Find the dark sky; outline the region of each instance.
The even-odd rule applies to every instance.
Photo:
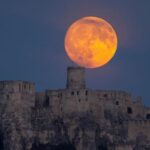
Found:
[[[119,43],[117,53],[110,63],[103,67],[96,69],[86,69],[86,74],[87,86],[93,89],[101,89],[124,90],[132,93],[134,100],[137,95],[142,96],[144,104],[150,105],[150,28],[150,0],[0,0],[0,80],[27,80],[35,82],[37,91],[43,91],[46,89],[61,88],[65,87],[66,81],[66,70],[67,66],[72,65],[64,50],[64,38],[67,28],[77,19],[87,16],[95,16],[103,18],[112,24],[118,35]]]

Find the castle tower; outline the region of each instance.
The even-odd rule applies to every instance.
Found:
[[[68,67],[67,70],[67,88],[70,89],[84,89],[86,87],[85,84],[85,69],[81,67]]]
[[[34,106],[34,99],[35,91],[35,87],[34,83],[29,82],[25,81],[0,81],[0,106],[3,106],[3,104],[7,104],[8,107],[8,103],[13,104],[9,106],[11,107],[11,109],[16,107],[17,109],[16,111],[20,109],[22,107],[28,107],[26,108],[33,106]]]
[[[5,126],[1,126],[0,131],[5,133],[4,141],[6,142],[4,145],[4,149],[12,149],[19,150],[23,149],[20,143],[19,142],[26,137],[29,138],[25,139],[24,143],[27,143],[28,140],[32,135],[31,126],[31,122],[28,120],[31,120],[31,113],[32,109],[30,108],[34,106],[35,98],[35,87],[34,83],[29,82],[25,81],[0,81],[0,124],[4,125]],[[9,127],[9,132],[7,132],[7,131]],[[8,127],[8,128],[5,127],[9,126]]]

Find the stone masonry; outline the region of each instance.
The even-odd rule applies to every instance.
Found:
[[[80,67],[68,67],[67,72],[67,83],[65,89],[51,90],[47,90],[43,92],[35,92],[35,87],[34,83],[22,81],[0,81],[0,150],[150,150],[150,108],[143,105],[142,102],[141,97],[138,97],[133,101],[129,92],[122,91],[93,90],[86,87],[85,78],[85,69]]]

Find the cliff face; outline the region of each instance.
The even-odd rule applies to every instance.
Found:
[[[60,90],[47,90],[42,93],[35,93],[35,88],[33,83],[21,81],[4,81],[0,82],[0,150],[150,150],[150,109],[143,106],[143,105],[139,96],[135,102],[133,102],[129,93],[121,91],[91,90],[86,88],[84,78],[84,72],[83,68],[68,68],[67,88]]]
[[[11,113],[16,113],[17,116],[16,118],[15,115],[11,115],[6,112],[1,115],[6,119],[2,119],[1,122],[3,126],[1,127],[0,142],[0,146],[1,150],[131,150],[150,150],[148,136],[141,133],[133,140],[129,140],[128,136],[129,126],[130,122],[132,124],[133,121],[126,121],[126,118],[118,113],[118,117],[114,117],[109,114],[105,114],[105,118],[106,120],[100,123],[96,121],[96,119],[90,112],[79,114],[69,114],[63,117],[56,116],[50,112],[50,108],[32,108],[32,120],[26,120],[21,113],[22,111],[21,109],[17,110],[17,114],[15,107],[15,112],[11,112]],[[19,118],[18,115],[20,115],[22,119]],[[134,130],[131,132],[139,132]]]
[[[1,149],[12,150],[23,149],[26,144],[30,139],[33,135],[32,136],[31,116],[31,107],[34,106],[35,99],[34,86],[32,83],[25,82],[19,81],[2,81],[0,85],[0,134],[1,138],[0,145]]]
[[[86,112],[88,113],[74,114],[69,114],[65,116],[62,118],[53,118],[52,119],[50,115],[45,116],[45,120],[44,118],[40,119],[40,115],[36,116],[33,121],[34,122],[33,127],[34,136],[35,141],[34,142],[34,146],[38,146],[36,148],[43,145],[48,148],[50,149],[54,149],[59,150],[59,145],[64,145],[69,146],[63,149],[67,150],[66,149],[72,150],[76,149],[77,150],[131,150],[145,150],[150,149],[149,143],[149,139],[146,132],[145,136],[143,133],[139,133],[133,140],[130,140],[128,135],[129,129],[130,124],[134,124],[135,127],[138,122],[139,121],[136,121],[126,120],[130,118],[128,118],[122,114],[119,113],[117,117],[112,115],[107,112],[106,111],[105,118],[101,122],[97,122],[97,119],[93,116],[91,112]],[[42,111],[46,112],[48,108],[47,108]],[[137,131],[133,129],[132,132],[139,132]],[[45,114],[49,114],[51,113],[47,113]],[[44,124],[42,123],[45,122]]]

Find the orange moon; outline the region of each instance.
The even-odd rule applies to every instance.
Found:
[[[65,49],[67,53],[67,54],[72,61],[76,63],[80,66],[87,68],[95,68],[100,67],[104,65],[110,61],[113,57],[117,49],[117,44],[118,42],[116,33],[112,26],[106,21],[103,19],[97,17],[93,17],[92,16],[88,17],[85,17],[78,20],[73,23],[69,28],[66,34],[65,39]]]

